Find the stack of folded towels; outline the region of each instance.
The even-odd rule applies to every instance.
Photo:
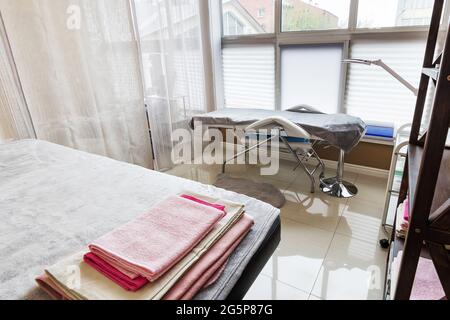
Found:
[[[216,282],[224,269],[229,258],[250,231],[254,223],[253,219],[244,213],[244,206],[224,200],[214,199],[205,196],[184,194],[179,196],[172,196],[157,204],[146,214],[92,242],[86,250],[64,259],[46,270],[44,275],[36,279],[39,286],[56,299],[77,300],[190,300],[200,291]]]
[[[398,208],[397,212],[396,227],[396,236],[400,238],[405,238],[407,234],[409,227],[409,201],[407,198]]]

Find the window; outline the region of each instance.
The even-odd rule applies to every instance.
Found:
[[[313,2],[312,1],[292,0],[282,0],[282,32],[293,31],[318,30],[337,29],[346,28],[348,27],[350,0],[317,0]]]
[[[234,14],[230,12],[226,12],[224,15],[224,29],[226,34],[231,36],[244,34],[244,24],[239,21],[234,15]]]
[[[412,120],[416,98],[411,92],[382,69],[375,66],[342,64],[342,60],[347,58],[372,59],[381,59],[415,86],[419,84],[427,35],[423,27],[429,26],[434,0],[236,0],[222,0],[223,26],[223,35],[221,42],[222,57],[217,54],[222,73],[218,78],[217,94],[219,107],[246,108],[259,108],[275,110],[284,110],[300,104],[307,104],[328,113],[345,112],[369,121],[394,122],[401,125]],[[233,28],[227,15],[232,15],[241,25],[234,21]],[[445,1],[447,15],[441,21],[448,21],[449,3]],[[430,113],[425,111],[425,122]]]
[[[430,23],[434,0],[379,0],[375,1],[371,0],[359,0],[358,13],[358,28],[376,28],[402,26],[416,26],[427,25]]]
[[[307,104],[327,113],[338,113],[340,83],[342,64],[342,44],[334,44],[326,45],[306,45],[282,47],[281,52],[281,85],[282,109],[287,109],[302,104]]]
[[[273,110],[275,107],[275,68],[274,66],[275,52],[273,45],[248,45],[244,46],[234,46],[223,48],[223,59],[224,91],[225,97],[225,106],[231,108],[256,108]]]
[[[250,35],[255,34],[274,33],[274,0],[222,0],[223,28],[223,32],[224,36]],[[230,16],[233,21],[230,21]]]
[[[367,120],[395,122],[399,125],[411,123],[415,106],[416,98],[411,92],[382,69],[374,66],[358,65],[350,65],[347,86],[345,104],[346,112]],[[424,40],[365,40],[352,42],[351,51],[351,56],[355,58],[363,57],[369,59],[381,59],[416,87],[418,87],[426,44]]]

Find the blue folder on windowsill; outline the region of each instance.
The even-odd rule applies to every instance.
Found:
[[[394,125],[379,125],[367,124],[367,129],[365,137],[368,138],[374,139],[393,140],[395,136],[395,132]]]

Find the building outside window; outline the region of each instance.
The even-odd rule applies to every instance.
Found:
[[[260,18],[264,18],[265,14],[265,8],[260,8],[259,10],[258,8],[258,13],[257,17]]]
[[[245,26],[232,12],[226,12],[224,16],[223,27],[227,35],[239,35],[244,34]]]
[[[222,12],[224,17],[231,13],[241,22],[244,27],[239,35],[261,34],[274,32],[274,0],[222,0]],[[227,36],[236,35],[234,34],[229,34],[224,27],[224,35]]]

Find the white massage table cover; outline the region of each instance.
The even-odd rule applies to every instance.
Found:
[[[322,114],[291,111],[275,111],[259,109],[238,109],[227,108],[201,115],[194,116],[191,121],[192,129],[198,121],[205,126],[247,126],[255,122],[271,117],[278,116],[286,119],[300,126],[304,129],[312,136],[322,139],[331,145],[348,153],[357,145],[364,136],[367,128],[366,124],[359,118],[344,114]]]

